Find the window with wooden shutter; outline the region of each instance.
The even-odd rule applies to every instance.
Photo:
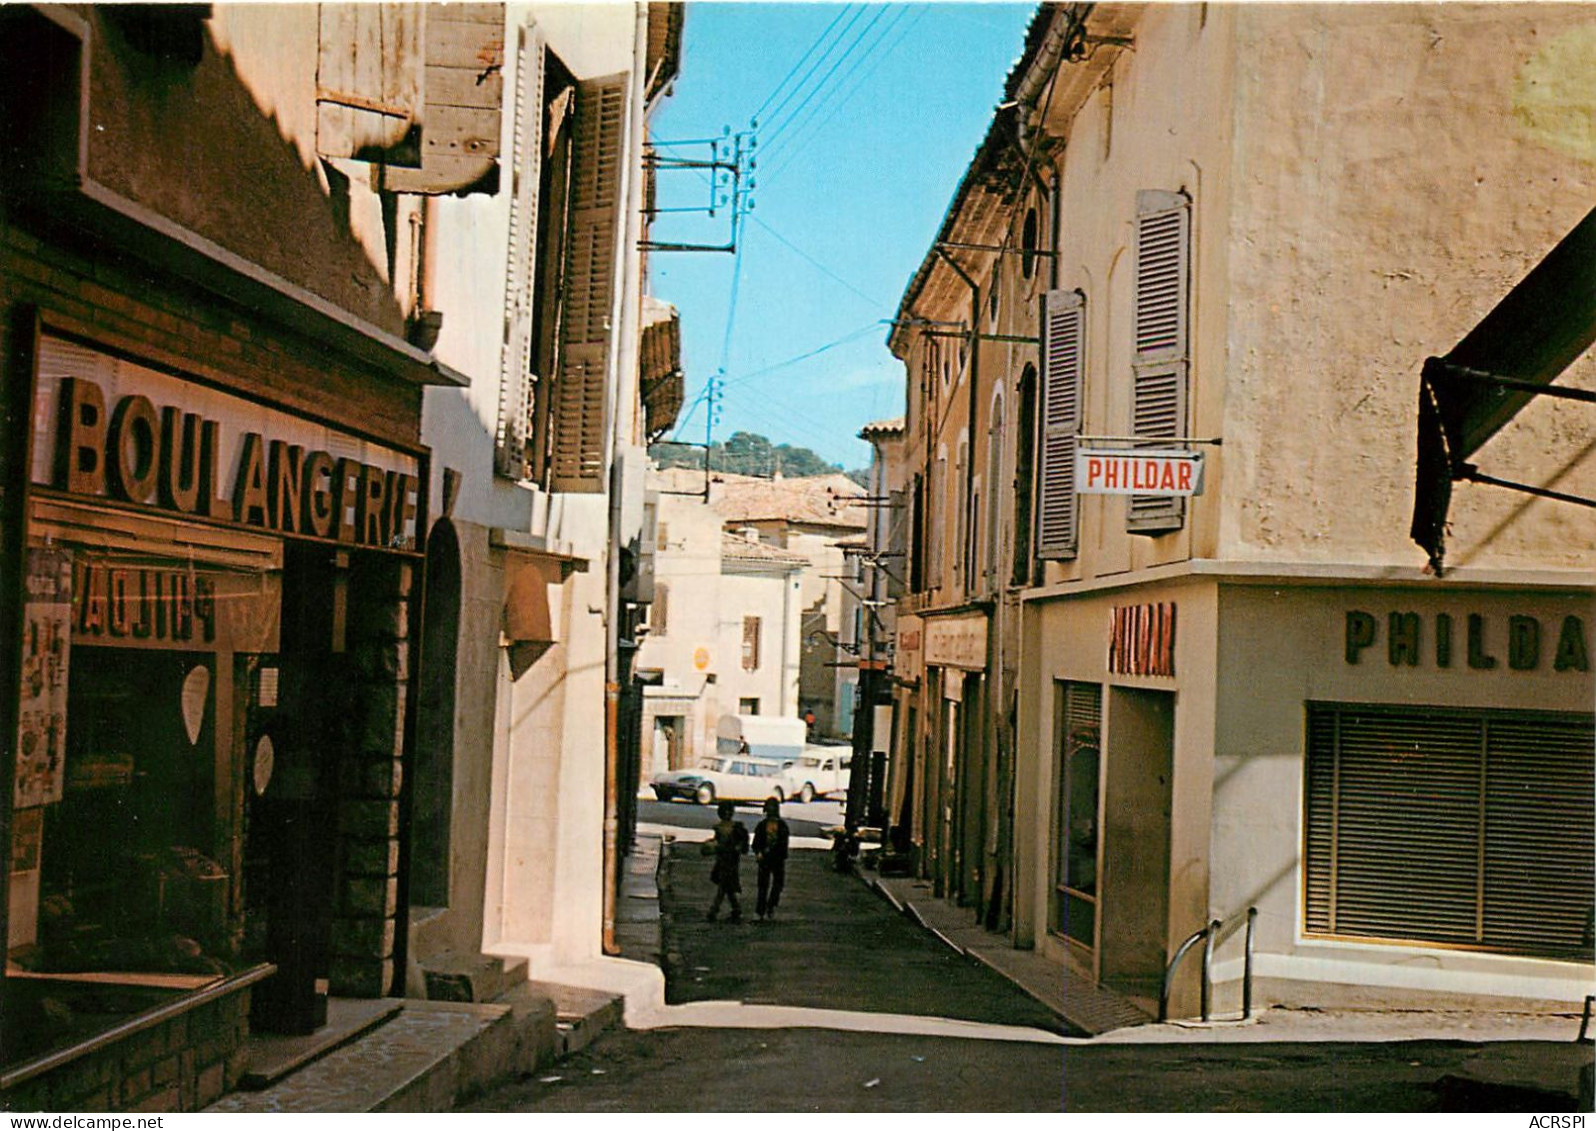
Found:
[[[1428,942],[1528,955],[1589,957],[1593,888],[1596,884],[1596,814],[1590,801],[1596,788],[1596,719],[1589,715],[1493,711],[1455,711],[1311,704],[1308,713],[1304,859],[1305,930],[1310,934]]]
[[[1041,429],[1036,490],[1036,551],[1039,559],[1073,558],[1077,547],[1078,503],[1075,478],[1075,455],[1081,427],[1084,365],[1085,298],[1079,291],[1053,290],[1044,295],[1042,326]]]
[[[1177,438],[1185,435],[1187,408],[1189,318],[1190,202],[1183,194],[1154,191],[1139,191],[1135,256],[1132,436],[1152,438]],[[1185,520],[1185,500],[1177,496],[1131,496],[1128,507],[1128,529],[1136,533],[1157,534],[1179,529]]]
[[[376,186],[387,191],[431,195],[468,190],[496,192],[505,58],[505,5],[501,3],[460,3],[425,6],[423,110],[419,169],[385,165],[376,169]]]
[[[1101,763],[1100,740],[1103,690],[1100,684],[1072,681],[1058,683],[1058,718],[1060,731],[1054,752],[1054,784],[1051,846],[1053,889],[1049,902],[1049,925],[1053,931],[1091,948],[1096,946],[1097,892],[1097,821]]]
[[[606,385],[612,341],[612,330],[626,118],[627,77],[623,75],[578,83],[572,150],[563,305],[561,318],[559,370],[553,392],[550,488],[555,491],[598,493],[606,489],[605,449]]]
[[[519,33],[513,110],[515,131],[512,163],[499,402],[496,435],[495,469],[502,475],[520,480],[528,474],[527,453],[535,380],[532,367],[534,324],[534,286],[541,173],[541,132],[543,96],[543,42],[540,33],[522,28]]]
[[[761,617],[745,616],[743,620],[742,651],[742,666],[744,670],[755,671],[759,669],[760,657]]]
[[[663,636],[667,633],[668,623],[669,586],[663,582],[655,582],[654,599],[649,608],[649,621],[652,632],[656,636]]]
[[[316,81],[317,153],[324,158],[343,158],[418,166],[421,158],[419,145],[423,110],[425,4],[399,4],[323,3],[318,11],[318,56]]]

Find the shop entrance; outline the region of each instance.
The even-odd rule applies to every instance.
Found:
[[[1105,772],[1103,879],[1100,912],[1099,978],[1103,983],[1131,995],[1157,1002],[1168,950],[1170,844],[1175,696],[1171,693],[1127,688],[1110,688],[1107,718],[1107,756],[1102,767]]]
[[[276,965],[277,973],[254,989],[251,1026],[274,1033],[307,1033],[325,1022],[338,826],[338,755],[349,724],[349,702],[337,689],[355,690],[344,660],[342,638],[347,615],[345,585],[336,555],[323,546],[285,544],[280,653],[277,657],[244,657],[240,661],[251,694],[242,737],[248,756],[247,812],[243,859],[250,957]]]

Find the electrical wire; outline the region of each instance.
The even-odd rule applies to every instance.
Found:
[[[822,273],[864,300],[881,309],[890,309],[890,305],[866,293],[839,275],[777,231],[761,218],[753,217],[754,221],[770,235]]]
[[[749,381],[829,351],[869,333],[878,331],[881,321],[873,321],[837,339],[798,355],[739,376],[724,383],[723,388],[742,385]]]
[[[913,19],[899,33],[893,43],[882,52],[824,118],[813,129],[810,137],[819,137],[825,129],[852,100],[884,61],[892,55],[929,11],[929,7],[921,7]],[[776,178],[797,160],[804,148],[800,147],[788,153],[784,161],[772,171],[765,174],[767,183]],[[785,141],[796,141],[796,137],[790,137]],[[767,165],[770,159],[768,153],[766,157]]]
[[[842,6],[832,20],[771,91],[751,117],[750,121],[757,121],[786,84],[820,44],[824,41],[853,5],[847,4]]]
[[[814,73],[836,47],[845,37],[865,11],[861,5],[854,13],[838,36],[814,62],[799,81],[788,93],[771,113],[769,120],[773,121],[778,118],[787,105],[804,87]]]
[[[794,117],[791,131],[778,139],[774,135],[767,143],[762,155],[767,163],[797,140],[820,113],[842,96],[843,89],[864,64],[877,54],[881,47],[909,14],[909,8],[898,8],[892,20],[882,28],[881,32],[830,89],[801,119]]]
[[[837,70],[858,48],[873,27],[886,14],[887,8],[881,7],[861,32],[838,58],[785,121],[764,138],[766,146],[773,145],[776,141],[809,103],[826,85]]]

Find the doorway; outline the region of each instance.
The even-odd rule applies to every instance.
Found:
[[[1168,953],[1170,858],[1175,701],[1174,693],[1127,688],[1110,688],[1106,723],[1107,753],[1101,769],[1104,773],[1103,866],[1100,924],[1099,981],[1144,1001],[1157,1002]]]

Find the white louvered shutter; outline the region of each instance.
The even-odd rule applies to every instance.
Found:
[[[1190,202],[1181,194],[1153,191],[1139,192],[1136,230],[1132,436],[1168,439],[1185,435],[1187,413],[1190,231]],[[1185,500],[1177,496],[1131,496],[1128,509],[1128,529],[1140,533],[1162,533],[1181,528],[1185,515]]]
[[[542,150],[541,146],[544,43],[540,33],[522,28],[519,35],[514,106],[514,142],[512,160],[500,390],[496,436],[495,468],[502,475],[520,480],[527,474],[526,458],[534,381],[531,366],[534,309],[533,281],[535,276]]]
[[[595,494],[605,490],[606,377],[611,340],[626,108],[626,76],[612,76],[579,83],[572,146],[572,173],[567,231],[565,286],[560,333],[561,357],[554,393],[551,490]]]
[[[1073,558],[1077,548],[1078,504],[1075,476],[1075,456],[1081,424],[1083,387],[1085,299],[1078,291],[1054,290],[1045,294],[1042,323],[1042,381],[1041,431],[1037,477],[1036,538],[1037,556],[1044,559]]]

